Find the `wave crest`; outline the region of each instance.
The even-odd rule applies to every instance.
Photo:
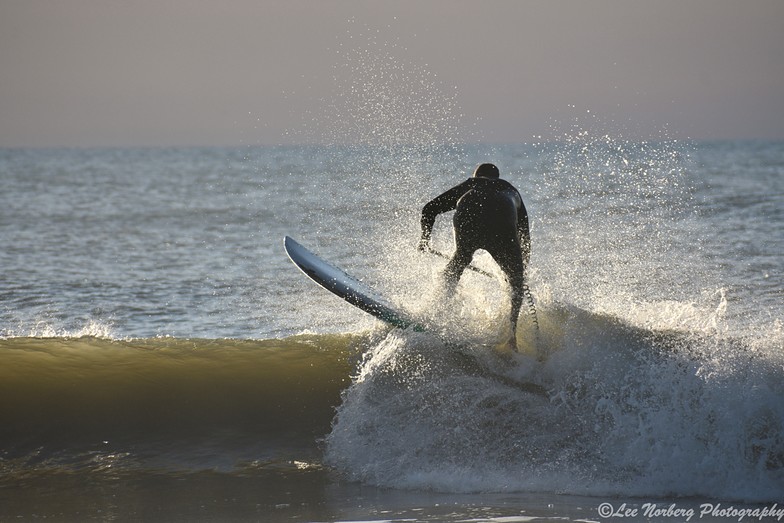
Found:
[[[479,345],[456,347],[428,335],[393,331],[368,353],[350,389],[346,391],[327,443],[327,462],[352,478],[381,486],[463,492],[486,491],[543,491],[593,495],[696,496],[753,501],[775,501],[784,482],[784,407],[780,401],[784,372],[780,355],[756,352],[739,341],[712,335],[642,329],[614,318],[573,308],[544,308],[542,342],[548,345],[549,357],[543,362],[523,353],[508,360]],[[532,384],[548,392],[543,397]]]

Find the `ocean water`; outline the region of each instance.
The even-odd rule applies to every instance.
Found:
[[[692,509],[701,520],[727,521],[727,513],[700,513],[701,506],[763,508],[784,501],[784,234],[784,142],[640,142],[582,129],[556,141],[498,146],[420,143],[230,148],[0,149],[0,520],[212,520],[305,521],[402,520],[459,521],[604,520],[599,506]],[[537,310],[520,318],[518,355],[499,354],[509,297],[491,259],[480,252],[474,262],[497,277],[466,273],[452,303],[437,301],[437,279],[445,260],[417,253],[419,211],[429,199],[455,184],[482,161],[493,161],[521,191],[530,215],[533,249],[530,284]],[[427,333],[393,330],[313,284],[289,262],[281,244],[289,234],[429,324]],[[437,220],[433,245],[446,253],[453,248],[449,215]],[[648,513],[650,521],[673,521],[672,515]]]

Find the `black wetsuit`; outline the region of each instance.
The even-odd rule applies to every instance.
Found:
[[[523,301],[525,285],[525,271],[530,257],[530,239],[527,213],[519,192],[508,182],[500,178],[472,177],[433,199],[423,207],[421,220],[422,240],[428,244],[437,214],[455,210],[453,219],[456,249],[445,270],[445,276],[448,292],[453,292],[465,268],[469,265],[476,250],[483,249],[489,253],[502,269],[511,286],[512,294],[511,318],[513,331],[516,327],[518,315]]]

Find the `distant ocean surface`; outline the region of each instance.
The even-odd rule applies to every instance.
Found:
[[[276,521],[423,520],[456,521],[602,520],[601,503],[693,507],[706,503],[752,508],[784,503],[784,142],[726,142],[630,141],[604,134],[575,133],[570,139],[540,144],[237,147],[229,148],[1,149],[0,157],[0,520],[245,520]],[[533,249],[530,280],[539,328],[525,311],[520,321],[520,354],[507,358],[497,353],[508,305],[507,289],[497,280],[466,272],[453,304],[433,302],[442,259],[416,252],[421,208],[428,200],[469,176],[475,164],[491,160],[521,192],[530,216]],[[431,324],[431,334],[391,329],[313,284],[289,262],[281,244],[287,234]],[[433,245],[448,254],[453,248],[450,214],[437,219]],[[480,252],[475,263],[498,276],[490,256]],[[530,393],[531,382],[547,394]]]

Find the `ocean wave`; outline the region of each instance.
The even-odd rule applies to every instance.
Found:
[[[123,463],[180,461],[187,468],[232,467],[232,461],[273,458],[279,448],[314,448],[316,439],[327,433],[342,390],[348,386],[362,337],[358,335],[301,335],[282,339],[252,340],[156,338],[119,340],[93,337],[8,338],[0,340],[0,447],[3,459],[34,463],[49,463],[56,458],[60,463],[89,468],[96,464],[91,456],[124,456]]]
[[[784,357],[780,351],[781,329],[752,340],[730,336],[720,328],[685,329],[681,315],[664,330],[571,306],[539,302],[539,331],[526,321],[521,326],[521,354],[500,353],[467,326],[423,333],[384,328],[353,334],[308,334],[265,340],[157,338],[119,339],[93,337],[11,337],[0,340],[0,446],[5,477],[16,478],[37,470],[117,471],[126,470],[245,470],[250,464],[306,462],[330,467],[351,480],[384,487],[460,492],[554,492],[583,495],[698,497],[756,502],[777,501],[784,485]]]
[[[781,497],[784,480],[784,406],[781,402],[784,367],[780,351],[760,349],[716,333],[654,330],[633,326],[616,318],[571,307],[540,309],[540,343],[549,357],[537,361],[536,352],[505,357],[479,344],[455,345],[422,334],[394,331],[368,352],[350,389],[345,394],[326,445],[326,462],[353,479],[380,486],[459,492],[545,491],[589,495],[638,496],[693,496],[751,501],[774,501]]]

